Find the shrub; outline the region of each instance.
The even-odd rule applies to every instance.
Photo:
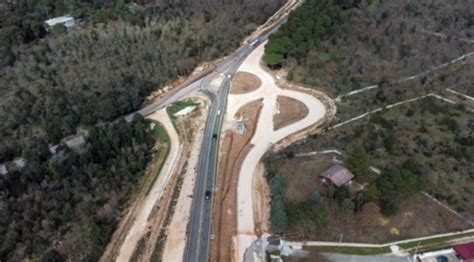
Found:
[[[353,212],[355,208],[354,202],[349,198],[347,198],[342,201],[341,206],[342,211],[346,212],[347,213]]]
[[[307,202],[301,202],[295,205],[293,205],[288,208],[288,212],[290,224],[295,225],[302,224],[306,226],[308,230],[316,232],[320,231],[326,226],[327,222],[327,214],[326,210],[319,206],[306,201]]]
[[[382,215],[391,216],[395,215],[398,211],[398,208],[393,200],[389,198],[383,198],[380,202],[380,207]]]
[[[283,198],[281,195],[277,195],[272,197],[271,205],[270,218],[271,227],[273,232],[277,233],[281,233],[285,231],[288,225],[288,217],[285,208],[283,200]]]
[[[369,167],[370,167],[368,154],[363,146],[359,145],[352,151],[350,155],[345,162],[345,164],[347,167],[355,176],[362,177],[366,176],[369,172]]]
[[[312,192],[311,192],[308,199],[311,203],[315,204],[319,204],[320,202],[320,193],[318,191],[314,191]]]
[[[275,175],[270,181],[270,186],[271,192],[273,197],[284,194],[283,193],[285,188],[285,183],[283,179],[280,175]]]

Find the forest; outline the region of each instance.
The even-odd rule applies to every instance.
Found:
[[[376,84],[390,84],[398,80],[435,67],[469,52],[473,50],[473,42],[469,40],[474,34],[474,2],[466,0],[460,1],[416,1],[340,0],[328,1],[308,0],[290,16],[287,24],[281,27],[277,33],[271,36],[265,52],[265,62],[272,67],[284,67],[288,72],[289,80],[309,85],[323,90],[334,97],[345,92]],[[457,83],[467,79],[472,81],[472,73],[457,77]]]
[[[125,1],[18,1],[0,4],[0,44],[2,60],[0,64],[0,129],[0,163],[22,155],[29,138],[35,136],[40,137],[50,144],[56,144],[62,139],[99,122],[109,121],[139,108],[149,94],[182,76],[189,75],[198,64],[223,56],[238,47],[243,38],[278,9],[283,0],[211,0],[143,1],[132,4]],[[64,14],[74,15],[78,20],[78,27],[68,31],[52,31],[47,33],[42,20]],[[99,13],[104,18],[96,19]]]
[[[29,258],[51,261],[75,260],[98,261],[114,230],[126,202],[133,194],[152,155],[155,141],[149,121],[137,116],[130,124],[122,120],[116,123],[92,127],[83,150],[77,151],[67,150],[61,157],[51,156],[45,141],[37,137],[33,146],[26,149],[27,164],[24,168],[0,177],[0,261],[19,261]]]
[[[30,259],[37,261],[98,261],[125,208],[139,186],[141,177],[154,152],[155,138],[149,129],[149,122],[139,117],[127,124],[121,117],[138,109],[145,104],[151,93],[191,73],[197,66],[228,54],[238,47],[245,37],[279,8],[284,0],[141,0],[132,2],[128,0],[47,0],[41,1],[17,0],[0,2],[0,164],[21,157],[26,158],[26,166],[19,170],[9,170],[8,174],[0,177],[0,261],[22,261]],[[65,150],[62,154],[51,155],[48,148],[75,134],[85,134],[86,144],[81,150]],[[69,29],[62,27],[45,28],[44,21],[61,15],[72,15],[76,21],[76,27]]]

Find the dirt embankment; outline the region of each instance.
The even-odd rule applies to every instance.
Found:
[[[280,88],[285,89],[293,90],[309,94],[315,97],[324,105],[326,110],[323,118],[313,125],[289,136],[281,140],[274,146],[273,150],[276,151],[282,150],[284,148],[297,141],[300,141],[310,135],[315,134],[321,132],[330,125],[335,116],[337,112],[337,109],[335,101],[325,93],[314,88],[308,87],[286,81],[286,76],[287,72],[283,71],[274,72],[270,70],[266,70],[273,75],[275,79],[277,84]]]
[[[217,186],[218,190],[215,194],[214,201],[212,222],[212,231],[215,236],[210,245],[210,261],[229,261],[233,256],[233,245],[232,236],[236,234],[237,223],[236,218],[236,210],[237,192],[236,187],[241,164],[251,147],[250,142],[253,136],[262,106],[262,100],[258,100],[249,103],[240,109],[237,113],[235,118],[241,119],[245,126],[245,132],[239,135],[232,130],[226,132],[220,146],[219,169],[217,180]]]
[[[181,155],[189,155],[189,142],[193,135],[193,126],[190,118],[198,118],[202,113],[199,109],[184,119],[179,119],[175,122],[180,130],[179,135],[174,131],[171,143],[175,143],[175,151],[170,151],[169,155],[179,155],[177,156],[163,164],[164,158],[168,158],[164,153],[160,162],[157,158],[150,166],[148,173],[150,174],[140,192],[125,216],[114,234],[110,243],[106,251],[100,261],[110,261],[126,259],[132,261],[150,261],[151,256],[154,254],[158,242],[162,237],[164,224],[171,206],[173,199],[173,195],[182,172],[186,165],[186,158],[178,157]],[[168,135],[173,127],[170,120],[168,119],[167,127]],[[182,144],[175,141],[182,141]],[[156,174],[162,169],[159,175]]]
[[[201,119],[202,111],[202,107],[187,116],[176,119],[176,125],[178,130],[179,138],[182,143],[182,148],[181,155],[187,157],[180,157],[180,158],[177,164],[176,172],[170,181],[162,198],[156,205],[148,221],[149,226],[149,230],[139,242],[133,255],[131,261],[150,261],[161,256],[166,238],[166,232],[165,228],[170,221],[170,217],[172,214],[175,202],[182,184],[183,176],[187,169],[188,165],[188,160],[191,152],[191,144],[195,130],[197,129],[200,122],[194,119]]]
[[[253,207],[254,211],[255,231],[256,236],[260,236],[264,233],[270,231],[269,218],[270,220],[270,207],[271,191],[266,179],[265,174],[265,166],[261,161],[257,166],[255,172],[253,184],[253,190],[252,195],[254,203]]]
[[[250,92],[254,91],[258,88],[259,88],[261,84],[261,80],[255,75],[251,73],[245,72],[237,72],[232,82],[231,88],[230,91],[231,94],[241,94]]]
[[[186,161],[186,166],[182,171],[183,173],[181,179],[180,187],[175,189],[174,203],[168,211],[168,220],[162,229],[162,234],[156,246],[155,253],[150,261],[182,261],[185,250],[187,235],[186,231],[190,218],[191,208],[193,199],[189,196],[193,195],[196,174],[196,168],[198,164],[202,138],[204,131],[209,103],[206,97],[201,104],[205,104],[202,109],[200,116],[192,117],[191,121],[187,121],[178,127],[181,130],[188,130],[182,136],[183,141],[189,141],[190,147],[189,154],[185,157]]]
[[[125,214],[113,235],[109,243],[105,252],[101,258],[101,261],[112,261],[116,260],[126,239],[129,235],[132,228],[133,228],[137,218],[143,214],[144,207],[147,203],[148,199],[151,198],[150,193],[154,188],[159,175],[158,174],[162,168],[170,150],[171,145],[163,142],[158,141],[155,148],[159,153],[154,158],[147,169],[145,177],[141,185],[141,189],[133,201],[131,201],[131,205],[127,210]]]
[[[309,111],[305,104],[295,99],[289,97],[283,96],[277,96],[277,102],[278,114],[275,114],[273,120],[274,126],[274,130],[277,130],[285,126],[289,125],[298,121],[302,119],[307,115]]]

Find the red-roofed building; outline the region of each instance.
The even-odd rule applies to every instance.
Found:
[[[340,187],[345,184],[352,180],[354,176],[348,169],[341,165],[337,164],[331,167],[324,172],[323,171],[322,177],[327,181],[329,181],[337,187]]]
[[[461,260],[462,261],[470,261],[468,262],[474,261],[474,242],[470,242],[470,243],[455,245],[452,247],[455,251],[457,255]]]

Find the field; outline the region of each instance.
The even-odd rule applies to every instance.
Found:
[[[463,219],[420,192],[397,198],[396,204],[398,211],[390,216],[382,215],[378,204],[365,194],[358,200],[357,195],[344,193],[322,183],[318,176],[335,161],[344,161],[356,147],[362,146],[367,152],[370,165],[381,170],[383,176],[388,171],[401,168],[408,159],[417,163],[422,177],[426,184],[424,190],[466,217],[472,218],[474,211],[474,200],[473,163],[474,147],[472,133],[474,123],[466,109],[429,97],[415,102],[383,111],[352,123],[309,138],[302,143],[291,146],[277,155],[268,156],[266,160],[267,170],[270,175],[280,175],[285,182],[284,201],[287,211],[291,212],[293,206],[311,199],[313,192],[318,191],[318,205],[325,210],[325,228],[312,231],[311,219],[294,223],[291,213],[288,213],[289,225],[283,234],[289,239],[338,240],[342,236],[344,241],[369,242],[378,243],[468,228],[469,224]],[[342,156],[333,154],[298,157],[301,153],[333,149],[342,152]],[[372,172],[367,180],[365,192],[373,190],[372,186],[379,176]],[[343,199],[351,197],[356,206],[345,210],[341,204]]]

